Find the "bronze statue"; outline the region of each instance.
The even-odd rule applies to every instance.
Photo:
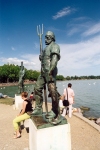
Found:
[[[18,92],[20,95],[23,91],[24,93],[24,79],[23,79],[25,74],[25,70],[23,64],[23,62],[21,62],[20,70],[19,75],[19,79],[18,86],[19,88]]]
[[[43,101],[43,97],[42,92],[44,88],[44,93],[45,101],[47,101],[46,98],[46,83],[48,88],[49,93],[49,97],[51,97],[52,101],[52,109],[49,113],[47,109],[47,111],[46,118],[50,120],[52,123],[56,124],[60,122],[61,122],[60,116],[59,103],[59,93],[57,91],[56,82],[57,68],[57,64],[60,59],[60,48],[55,42],[55,36],[53,32],[49,31],[46,33],[45,38],[45,42],[46,46],[44,50],[42,50],[42,45],[41,38],[42,40],[43,28],[41,34],[38,33],[38,34],[40,38],[40,47],[41,53],[39,57],[39,58],[41,62],[41,74],[38,78],[36,83],[35,84],[34,91],[36,103],[35,109],[33,110],[32,115],[42,115],[43,111],[42,107]]]

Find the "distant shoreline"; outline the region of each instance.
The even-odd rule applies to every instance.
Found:
[[[9,83],[0,83],[0,87],[5,87],[5,86],[17,86],[18,85],[18,82],[13,82],[13,83],[10,83],[10,82]],[[26,84],[35,84],[36,81],[24,81],[25,86]],[[81,79],[81,80],[98,80],[98,79]],[[61,82],[62,81],[63,82],[63,81],[69,81],[69,80],[57,80],[57,82]],[[80,80],[80,79],[76,79],[76,81]],[[72,80],[72,81],[75,81],[75,80]],[[100,79],[99,79],[100,80]]]

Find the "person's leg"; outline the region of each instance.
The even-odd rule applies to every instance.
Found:
[[[64,101],[60,100],[59,101],[60,113],[61,114],[63,113],[64,105],[63,107],[63,102]]]
[[[66,116],[67,112],[67,108],[69,107],[65,106],[62,113],[62,116]]]
[[[29,119],[31,117],[26,113],[17,117],[13,120],[13,124],[16,134],[15,138],[21,137],[20,136],[19,127],[19,123],[24,120]]]
[[[64,106],[63,105],[63,101],[61,100],[59,100],[59,107],[63,108]]]
[[[69,107],[69,116],[71,119],[72,115],[72,104],[70,104]]]

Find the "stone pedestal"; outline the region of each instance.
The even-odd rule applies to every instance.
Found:
[[[29,121],[29,146],[30,150],[71,150],[71,140],[70,129],[70,125],[69,123],[65,124],[59,125],[54,126],[54,125],[50,127],[44,128],[41,129],[37,128],[36,124],[31,118]]]
[[[20,95],[15,94],[15,109],[21,109],[22,107],[23,100]]]

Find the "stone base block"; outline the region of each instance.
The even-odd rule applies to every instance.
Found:
[[[69,123],[61,125],[57,125],[52,127],[43,128],[41,129],[37,129],[36,125],[35,124],[32,120],[31,118],[29,121],[29,146],[30,150],[71,150],[71,140],[70,129],[70,125]]]

